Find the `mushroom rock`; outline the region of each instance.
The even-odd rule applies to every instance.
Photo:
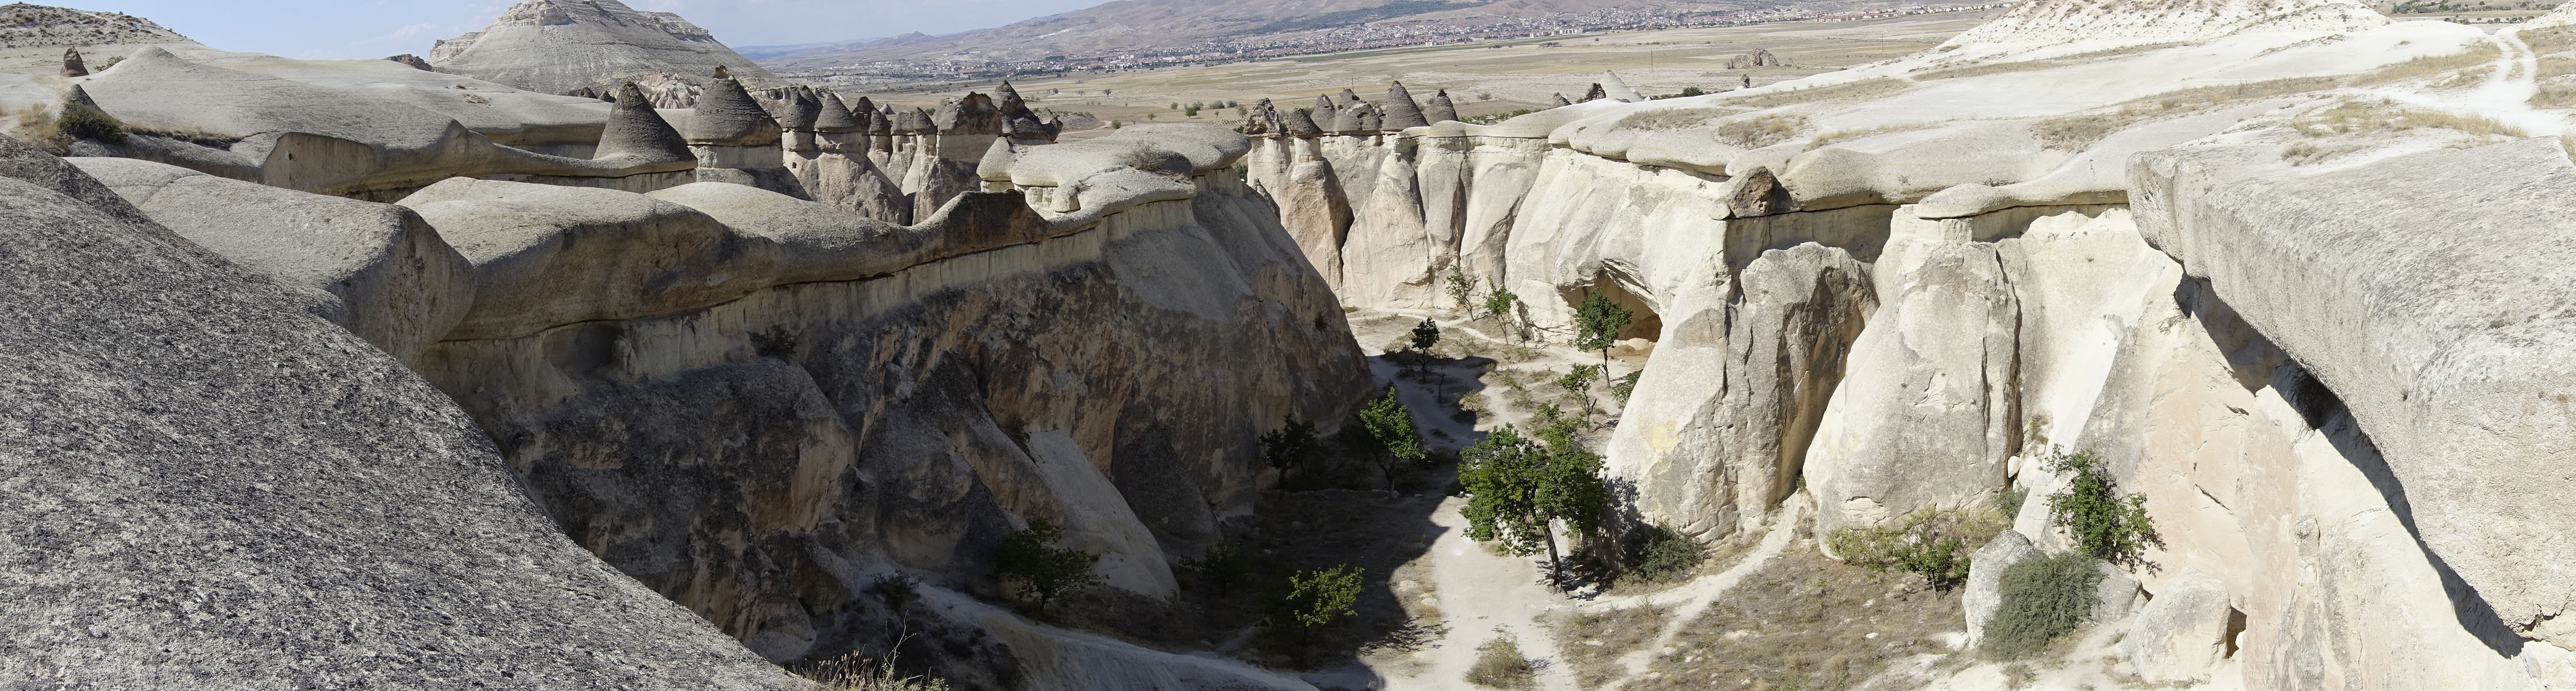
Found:
[[[1439,90],[1427,103],[1424,109],[1424,117],[1429,123],[1436,123],[1446,121],[1460,121],[1453,102],[1444,90]]]
[[[848,106],[835,94],[827,90],[815,94],[819,110],[813,121],[812,127],[816,132],[838,134],[864,131],[865,126]]]
[[[1003,114],[990,96],[977,92],[970,92],[962,97],[944,99],[936,113],[931,116],[930,123],[939,135],[996,135],[1004,133],[1005,125]]]
[[[1353,107],[1338,110],[1334,115],[1329,131],[1336,134],[1356,134],[1362,132],[1363,125],[1361,108]]]
[[[1318,95],[1316,102],[1312,110],[1312,119],[1319,125],[1330,125],[1336,117],[1338,109],[1332,98],[1326,95]]]
[[[1310,116],[1307,110],[1290,110],[1283,114],[1285,133],[1300,138],[1314,138],[1324,133]]]
[[[77,49],[66,49],[61,70],[61,76],[68,78],[88,76],[90,73]]]
[[[1261,99],[1248,112],[1241,131],[1244,135],[1254,137],[1274,134],[1274,129],[1267,118],[1269,109],[1271,105],[1269,99]]]
[[[778,120],[782,129],[793,132],[813,132],[821,110],[820,99],[810,87],[797,86],[782,90]]]
[[[778,122],[747,93],[738,81],[726,77],[710,81],[696,105],[687,141],[693,145],[740,146],[758,146],[780,142],[782,130]]]
[[[906,134],[937,134],[939,130],[931,113],[917,108],[901,114],[901,118],[898,122],[900,132]]]
[[[873,136],[887,136],[895,133],[897,125],[896,118],[890,107],[878,111],[871,111],[866,108],[859,108],[860,111],[869,112],[868,121],[868,133]],[[866,105],[867,99],[863,96],[859,104]]]
[[[1400,81],[1392,82],[1386,94],[1383,115],[1383,124],[1386,129],[1400,130],[1408,128],[1426,126],[1430,124],[1423,111]]]
[[[605,160],[623,157],[632,159],[631,164],[658,164],[696,161],[687,140],[660,115],[635,83],[627,81],[617,92],[613,106],[594,155],[594,160]]]
[[[845,101],[849,109],[854,113],[876,113],[878,108],[869,97],[861,96],[855,100]]]

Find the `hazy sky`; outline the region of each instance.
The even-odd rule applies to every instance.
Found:
[[[403,53],[427,54],[433,41],[481,29],[516,0],[34,0],[46,4],[143,16],[211,47],[303,58],[383,57]],[[915,31],[936,35],[999,25],[1099,4],[1106,0],[624,0],[635,9],[676,12],[713,32],[717,39],[733,46],[796,44],[888,36]]]

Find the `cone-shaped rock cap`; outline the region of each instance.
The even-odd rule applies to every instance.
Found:
[[[781,128],[790,131],[813,131],[821,110],[820,100],[810,87],[798,86],[783,90],[778,117]]]
[[[698,101],[687,140],[691,145],[752,146],[774,144],[780,140],[782,130],[778,122],[746,92],[738,81],[727,78],[710,80]]]
[[[930,114],[918,109],[913,109],[899,114],[896,123],[896,131],[905,134],[936,134],[937,129]]]
[[[1284,125],[1287,134],[1302,138],[1311,138],[1319,136],[1323,133],[1306,110],[1290,110],[1283,114]]]
[[[1346,108],[1366,103],[1357,96],[1355,92],[1351,89],[1346,88],[1341,93],[1339,99],[1338,107]]]
[[[866,114],[868,133],[872,135],[890,135],[894,133],[896,124],[890,108],[882,111],[870,111],[866,109],[860,109]],[[866,103],[864,96],[860,103]]]
[[[814,127],[815,131],[826,133],[846,133],[863,131],[865,126],[836,94],[827,90],[817,93],[820,110],[815,120]]]
[[[1365,132],[1363,116],[1364,107],[1343,108],[1336,112],[1330,131],[1337,134],[1357,134]]]
[[[615,102],[594,155],[595,161],[621,157],[632,157],[645,164],[671,163],[696,160],[688,147],[689,142],[659,114],[635,83],[627,82],[617,90]]]
[[[76,48],[66,49],[61,70],[61,76],[68,78],[86,76],[90,74],[81,55]]]
[[[1424,116],[1427,121],[1434,124],[1445,121],[1458,121],[1459,117],[1453,102],[1443,89],[1437,92],[1426,104],[1424,110]]]
[[[1364,107],[1359,109],[1360,115],[1360,131],[1365,132],[1379,132],[1389,129],[1382,113],[1374,107]]]
[[[932,122],[939,134],[954,135],[1003,134],[1006,128],[1004,116],[990,96],[977,92],[970,92],[964,97],[944,99],[939,109],[932,117]]]
[[[999,86],[995,99],[1000,112],[1007,117],[1024,115],[1030,112],[1025,101],[1008,80],[1004,80]]]
[[[1623,102],[1637,102],[1646,100],[1626,84],[1622,78],[1613,71],[1605,71],[1601,76],[1601,80],[1596,84],[1596,88],[1604,97]]]
[[[1606,91],[1602,84],[1596,82],[1591,84],[1585,95],[1581,100],[1583,102],[1589,102],[1608,98]]]
[[[1557,93],[1553,95],[1553,107],[1560,107],[1572,104],[1562,93]]]
[[[1383,117],[1385,128],[1399,130],[1407,128],[1426,126],[1430,124],[1423,111],[1399,80],[1391,84],[1386,94]]]

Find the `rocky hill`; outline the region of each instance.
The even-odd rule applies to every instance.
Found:
[[[598,92],[613,90],[619,81],[659,73],[680,75],[693,81],[705,79],[720,68],[757,89],[781,85],[776,78],[725,46],[706,30],[672,13],[635,11],[616,0],[526,0],[505,10],[489,28],[438,42],[426,60],[437,69],[543,93],[569,93],[586,87]]]
[[[145,18],[113,12],[98,12],[20,3],[0,5],[0,72],[58,74],[67,48],[80,51],[85,69],[100,69],[145,46],[198,46],[195,42]]]
[[[807,70],[880,61],[922,59],[967,52],[980,59],[1004,60],[1042,58],[1049,55],[1125,49],[1143,50],[1180,48],[1211,39],[1247,36],[1278,37],[1349,29],[1373,23],[1391,22],[1478,25],[1566,14],[1611,11],[1716,11],[1783,4],[1753,0],[1730,2],[1697,2],[1689,0],[1296,0],[1262,3],[1221,2],[1214,0],[1119,0],[1076,11],[1021,21],[999,27],[941,36],[910,34],[863,43],[817,46],[775,55],[763,61],[784,70]]]

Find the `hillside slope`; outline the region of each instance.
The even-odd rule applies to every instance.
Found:
[[[715,39],[710,32],[672,13],[636,11],[615,0],[526,0],[502,13],[489,28],[438,42],[427,60],[439,69],[538,92],[565,93],[586,87],[611,87],[617,81],[660,72],[702,79],[721,66],[753,89],[780,85],[777,78]]]

